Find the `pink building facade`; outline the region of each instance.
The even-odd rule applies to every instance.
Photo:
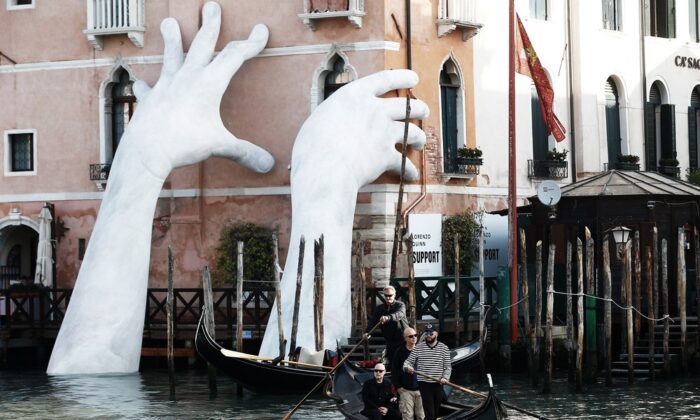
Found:
[[[153,220],[150,287],[164,286],[167,276],[167,247],[172,246],[176,256],[175,287],[198,287],[204,265],[214,266],[216,250],[223,228],[234,223],[251,222],[278,230],[282,259],[286,254],[291,221],[289,168],[295,135],[315,107],[339,85],[383,69],[407,68],[409,35],[411,64],[422,80],[412,94],[428,104],[432,115],[421,123],[429,138],[425,150],[408,154],[421,171],[422,179],[407,186],[403,212],[453,214],[466,210],[489,210],[504,207],[505,197],[475,197],[479,176],[456,162],[456,149],[475,145],[475,115],[472,44],[480,27],[473,0],[303,0],[263,1],[222,0],[222,25],[217,51],[229,41],[245,38],[256,23],[264,23],[271,30],[267,48],[257,57],[245,63],[231,83],[220,108],[223,122],[239,137],[257,143],[275,156],[275,166],[269,174],[256,174],[226,160],[214,158],[173,172],[164,185]],[[120,136],[137,104],[129,85],[140,79],[152,85],[160,74],[163,44],[159,29],[161,20],[171,15],[179,22],[186,51],[198,28],[203,1],[147,0],[5,0],[0,6],[0,125],[4,146],[0,148],[3,176],[0,186],[0,266],[5,279],[34,277],[40,209],[48,202],[54,207],[55,286],[72,287],[97,216],[110,165]],[[388,279],[399,177],[385,175],[359,193],[355,229],[372,244],[364,262],[374,282]],[[406,3],[410,3],[410,32],[407,23]]]

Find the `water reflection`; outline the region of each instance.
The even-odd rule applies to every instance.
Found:
[[[138,417],[139,413],[145,413],[151,404],[140,373],[124,375],[48,376],[47,392],[65,411],[63,415],[74,417],[90,417],[97,416],[120,417]]]

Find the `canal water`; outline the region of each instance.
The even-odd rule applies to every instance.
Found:
[[[48,377],[42,372],[24,372],[0,371],[0,418],[17,419],[40,419],[53,418],[72,419],[95,418],[109,419],[214,418],[253,419],[257,420],[282,418],[298,401],[302,396],[273,397],[246,393],[238,397],[234,382],[224,377],[218,377],[219,394],[214,398],[209,397],[207,372],[199,370],[177,372],[177,395],[173,401],[170,397],[167,371],[146,371],[138,374],[124,375]],[[653,383],[641,382],[629,387],[625,382],[616,383],[611,389],[598,384],[588,386],[582,394],[571,393],[566,378],[556,378],[551,395],[545,395],[531,387],[529,379],[524,376],[497,374],[494,378],[499,396],[507,402],[553,419],[696,419],[700,417],[700,378],[694,377]],[[305,404],[295,415],[294,419],[336,419],[340,417],[329,400],[318,397]],[[467,377],[453,379],[477,390],[486,391],[483,385],[470,383]],[[455,391],[454,399],[473,404],[473,399]],[[528,418],[509,410],[512,419]]]

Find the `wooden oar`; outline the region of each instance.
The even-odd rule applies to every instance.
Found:
[[[468,394],[476,396],[484,399],[488,397],[488,395],[481,393],[459,385],[447,381],[443,383],[453,388]],[[501,400],[499,400],[503,405],[514,410],[518,411],[530,416],[540,419],[547,420],[547,418],[537,414],[505,402]],[[416,370],[413,371],[418,375],[430,379],[436,382],[440,382],[440,379]]]
[[[226,349],[220,349],[221,353],[227,357],[231,357],[251,360],[258,361],[272,361],[275,359],[268,357],[249,354],[230,350]],[[287,364],[292,365],[309,368],[314,368],[326,370],[331,370],[332,367],[314,364],[305,363],[296,361],[286,360],[281,360],[279,363]]]
[[[325,377],[310,391],[304,397],[282,420],[288,420],[309,397],[327,380],[331,377],[331,376],[349,357],[363,342],[368,341],[372,334],[382,323],[378,323],[368,332],[366,338],[364,335],[362,338],[330,371],[326,373]]]

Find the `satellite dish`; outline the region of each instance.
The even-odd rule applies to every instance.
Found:
[[[559,185],[553,181],[544,181],[537,187],[537,194],[538,198],[542,204],[549,206],[553,206],[557,204],[561,197],[561,193]]]

